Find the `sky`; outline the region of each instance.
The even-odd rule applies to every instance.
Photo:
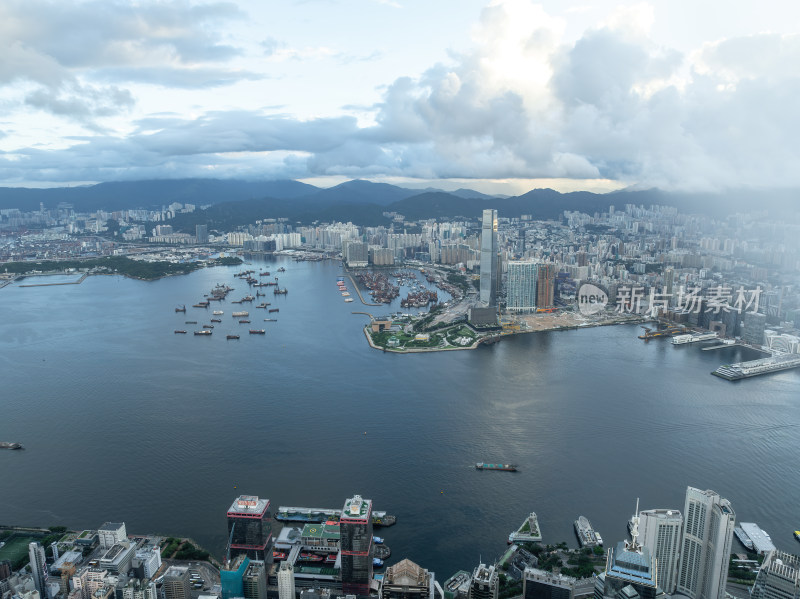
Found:
[[[471,188],[490,193],[520,193],[536,187],[604,191],[629,187],[722,192],[737,188],[800,188],[800,3],[792,1],[655,0],[629,3],[601,0],[246,0],[239,1],[161,0],[1,0],[0,13],[0,186],[54,186],[106,181],[195,177],[259,179],[297,179],[325,187],[358,178],[416,187]]]

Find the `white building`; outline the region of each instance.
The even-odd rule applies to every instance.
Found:
[[[278,580],[278,585],[279,599],[295,599],[295,585],[293,565],[285,561],[282,562],[277,576]]]
[[[644,510],[639,513],[639,542],[644,547],[656,558],[658,567],[658,583],[662,590],[669,594],[673,594],[676,588],[683,526],[683,516],[679,510],[653,509],[651,510]]]
[[[688,486],[686,496],[684,515],[684,527],[677,587],[677,592],[693,599],[725,599],[725,595],[728,565],[735,522],[735,514],[731,507],[730,502],[711,490],[704,491]]]
[[[151,548],[143,549],[136,551],[135,555],[142,563],[144,570],[144,574],[146,578],[152,578],[158,570],[162,564],[160,552]]]
[[[98,530],[98,536],[100,548],[109,549],[116,544],[127,540],[127,535],[126,528],[124,523],[119,523],[105,522]]]
[[[41,544],[32,541],[29,545],[29,553],[30,567],[34,584],[36,589],[42,599],[48,599],[48,571],[46,561],[45,551]]]

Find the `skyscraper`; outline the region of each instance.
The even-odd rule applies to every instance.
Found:
[[[404,559],[396,564],[387,568],[382,581],[380,593],[380,599],[434,599],[434,574],[408,559]]]
[[[536,304],[536,285],[538,269],[537,264],[533,262],[513,261],[506,262],[508,266],[507,279],[507,296],[506,306],[509,311],[524,312],[530,312],[535,310]]]
[[[163,592],[165,599],[190,599],[191,596],[189,568],[185,566],[170,566],[164,574],[163,583]]]
[[[295,590],[294,569],[292,564],[286,561],[280,563],[280,568],[277,575],[279,599],[295,599]]]
[[[488,566],[482,563],[474,569],[469,589],[468,599],[498,599],[499,589],[499,578],[494,566]]]
[[[680,551],[683,523],[683,517],[679,510],[653,509],[639,512],[640,521],[639,526],[641,545],[649,550],[650,554],[655,558],[658,565],[658,584],[666,593],[673,594],[677,583],[678,560]]]
[[[757,578],[751,591],[751,599],[800,599],[800,557],[775,550],[767,554],[758,572]]]
[[[756,312],[746,312],[744,315],[744,325],[742,331],[742,338],[745,342],[761,346],[764,342],[764,333],[766,325],[766,315]]]
[[[536,308],[549,308],[553,306],[554,300],[554,289],[555,269],[553,264],[547,263],[538,265],[536,289]]]
[[[599,576],[595,586],[595,599],[618,599],[622,597],[629,599],[653,599],[666,597],[658,583],[658,565],[649,550],[638,542],[639,530],[639,517],[635,514],[631,531],[632,541],[618,542],[616,547],[608,550],[605,571]]]
[[[207,244],[209,240],[207,224],[197,224],[196,227],[196,236],[195,234],[197,244]]]
[[[271,541],[271,516],[268,510],[270,503],[268,499],[261,499],[257,496],[242,495],[233,502],[227,513],[230,556],[231,558],[240,553],[246,553],[251,559],[264,560],[268,546]]]
[[[37,542],[31,542],[29,545],[29,553],[30,567],[35,587],[42,599],[48,599],[48,591],[47,587],[48,581],[48,574],[45,551],[41,544]]]
[[[482,224],[480,271],[480,301],[487,306],[496,306],[496,297],[498,282],[498,238],[497,211],[492,209],[483,210]]]
[[[341,550],[341,570],[342,586],[344,594],[351,594],[361,596],[369,595],[373,572],[371,549],[373,527],[372,522],[372,501],[357,495],[345,501],[340,520]]]
[[[244,599],[267,599],[267,578],[265,562],[255,560],[250,562],[244,573],[242,582],[243,584],[243,595]]]
[[[677,592],[693,599],[724,599],[728,568],[728,564],[735,521],[735,515],[729,502],[711,490],[702,491],[692,487],[687,487],[684,515],[684,527],[677,588]]]

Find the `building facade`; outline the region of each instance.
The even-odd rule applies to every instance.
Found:
[[[494,566],[488,566],[482,563],[474,569],[470,585],[468,599],[498,599],[499,589],[499,578]]]
[[[408,559],[404,559],[396,564],[387,568],[382,581],[380,593],[380,599],[434,599],[434,574]]]
[[[728,564],[735,522],[735,515],[729,501],[710,490],[703,491],[692,487],[687,487],[684,515],[684,525],[677,588],[677,592],[693,599],[725,599],[725,592],[728,569]]]
[[[487,306],[496,306],[496,299],[498,283],[498,236],[497,211],[492,209],[483,210],[482,221],[481,250],[480,257],[480,301]]]
[[[284,560],[280,565],[280,568],[277,575],[279,599],[295,599],[295,590],[294,569],[293,565]]]
[[[536,289],[538,266],[535,262],[513,261],[508,261],[506,307],[508,311],[523,312],[534,312],[536,307]]]
[[[42,599],[48,599],[48,591],[47,586],[49,582],[45,551],[41,544],[37,542],[31,542],[29,545],[29,563],[35,587]]]
[[[190,576],[188,567],[182,566],[170,566],[164,574],[163,584],[163,588],[164,599],[191,599]]]
[[[252,559],[267,561],[269,547],[271,543],[271,516],[268,510],[270,503],[268,499],[261,499],[257,496],[242,495],[235,500],[227,511],[230,556],[233,557],[238,554],[243,553]]]
[[[342,589],[345,594],[361,596],[368,596],[373,576],[372,549],[373,528],[372,521],[372,501],[356,495],[345,502],[340,519],[341,551],[341,567]]]
[[[776,550],[767,554],[760,568],[755,582],[751,592],[751,599],[800,599],[800,557]]]
[[[659,585],[666,593],[673,594],[676,589],[683,524],[683,516],[679,510],[653,509],[651,510],[644,510],[639,513],[639,522],[640,542],[643,547],[649,550],[650,554],[655,558],[658,565]]]

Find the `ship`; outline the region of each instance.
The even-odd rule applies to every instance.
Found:
[[[12,442],[0,442],[0,449],[21,450],[25,448],[19,443],[13,442]]]
[[[214,327],[214,326],[209,324],[207,325],[203,325],[203,328],[206,329],[213,329]]]
[[[284,272],[287,270],[283,267],[279,267],[277,271],[278,272]]]
[[[223,321],[220,319],[211,319],[211,322],[216,323],[220,323]]]
[[[245,323],[249,324],[251,321],[247,319],[241,319],[238,321],[241,325],[241,323]]]
[[[251,334],[259,334],[263,335],[265,334],[265,330],[263,329],[258,330],[254,329],[252,329],[248,331]]]
[[[182,312],[184,313],[186,312],[186,308],[184,304],[183,306],[174,308],[176,313]]]
[[[241,317],[245,317],[249,316],[249,312],[245,311],[242,311],[238,312],[234,312],[233,311],[232,316],[236,318]]]
[[[266,318],[265,317],[264,322],[277,322],[277,319],[271,318]]]
[[[345,298],[344,302],[345,301],[347,303],[353,302],[354,301],[353,298]]]
[[[752,541],[745,531],[739,526],[734,527],[734,533],[739,540],[747,549],[751,551],[754,549],[754,545]]]
[[[275,296],[276,295],[284,295],[288,293],[288,290],[285,288],[278,288],[276,287],[273,292]]]
[[[280,506],[275,516],[275,520],[286,522],[318,523],[325,522],[337,522],[341,515],[341,510],[336,509],[318,508],[292,507]],[[393,526],[397,520],[396,516],[388,514],[384,511],[372,511],[372,526],[383,527]]]
[[[174,330],[174,333],[177,334],[185,334],[188,332],[185,330]]]
[[[581,547],[593,547],[602,545],[603,542],[601,537],[594,531],[590,522],[585,516],[580,516],[574,523],[575,531]]]
[[[195,330],[194,335],[198,336],[201,335],[212,335],[212,331],[208,330],[202,330],[200,331],[196,331]]]
[[[197,324],[197,321],[185,321],[185,324]]]
[[[796,540],[800,541],[800,531],[796,530],[795,532],[794,530],[794,536]]]
[[[279,309],[277,308],[272,308],[267,311],[270,313],[274,313],[279,312]]]
[[[376,544],[383,544],[384,540],[383,538],[377,536],[373,536],[373,542]]]
[[[373,558],[373,566],[376,567],[382,567],[384,564],[383,560],[382,560],[378,558]]]
[[[225,337],[229,340],[232,339],[238,339],[241,337],[238,335],[234,335],[230,334]]]
[[[481,470],[491,470],[508,471],[513,472],[517,471],[517,466],[510,464],[498,464],[480,463],[476,463],[476,469]]]
[[[718,333],[714,332],[706,332],[708,333],[689,334],[676,336],[671,339],[671,343],[677,345],[681,344],[692,343],[716,339],[718,338]]]
[[[213,315],[217,316],[218,315],[223,315],[224,313],[223,311],[219,310],[215,310],[214,312],[213,310]]]

